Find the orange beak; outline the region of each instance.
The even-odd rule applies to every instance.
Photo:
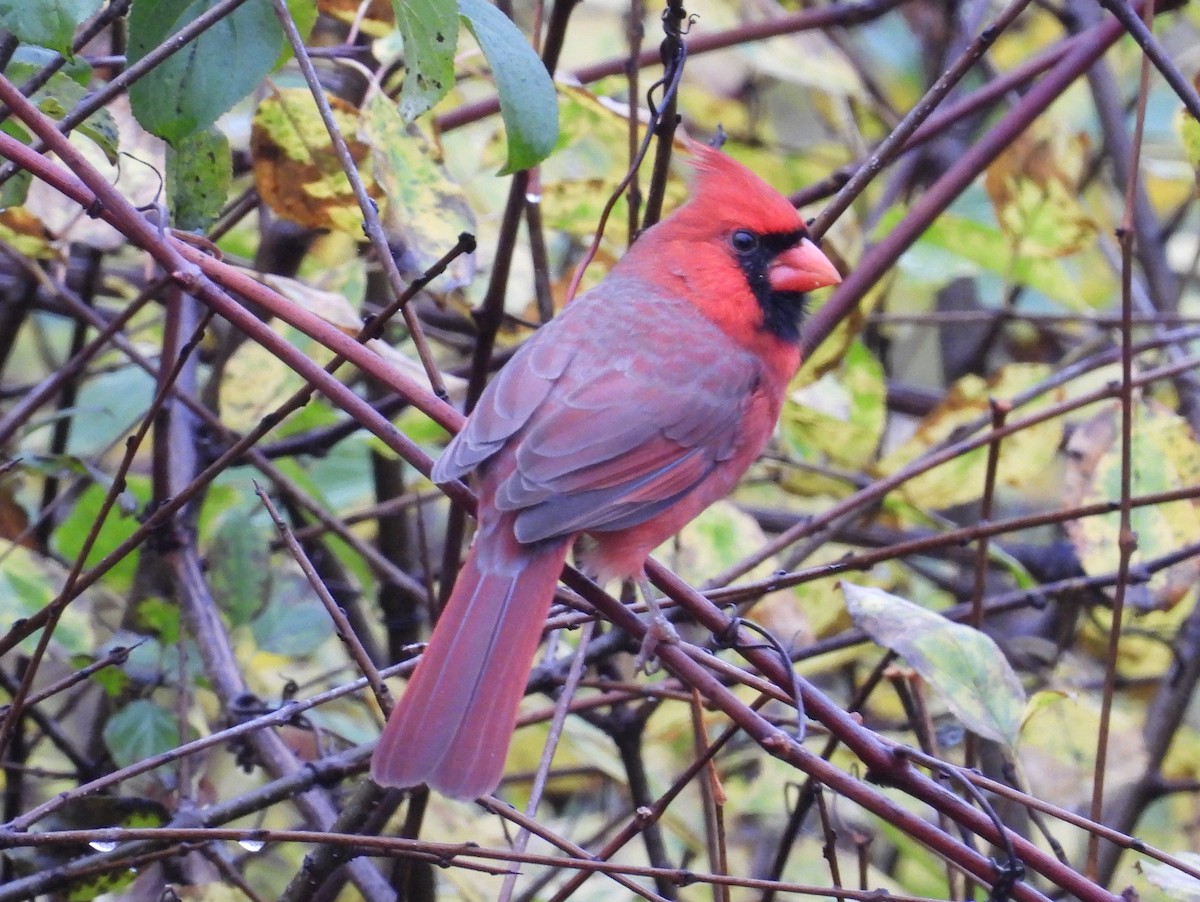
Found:
[[[796,245],[784,251],[774,258],[768,269],[767,277],[772,289],[778,291],[807,292],[815,289],[838,284],[842,281],[840,274],[828,257],[810,240],[805,238]]]

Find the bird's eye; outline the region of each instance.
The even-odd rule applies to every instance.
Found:
[[[730,241],[732,248],[739,253],[747,253],[757,248],[758,244],[758,236],[746,229],[738,229],[731,234]]]

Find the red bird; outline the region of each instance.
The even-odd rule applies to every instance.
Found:
[[[836,269],[807,237],[804,223],[786,199],[742,165],[714,149],[693,147],[696,175],[690,201],[641,236],[603,281],[528,339],[483,393],[473,413],[432,469],[438,484],[475,473],[479,479],[477,535],[424,654],[372,757],[372,778],[381,785],[403,787],[424,783],[448,796],[467,800],[491,793],[499,783],[520,702],[562,567],[577,536],[590,536],[581,566],[600,581],[644,578],[643,565],[650,552],[731,489],[760,453],[780,414],[787,385],[800,364],[799,334],[804,292],[841,281]]]

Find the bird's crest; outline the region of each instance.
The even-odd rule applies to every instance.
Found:
[[[801,224],[799,215],[786,198],[746,167],[721,151],[698,142],[689,142],[690,162],[695,172],[688,206],[710,219],[717,210],[721,220],[739,226],[747,226],[764,233],[793,231]]]

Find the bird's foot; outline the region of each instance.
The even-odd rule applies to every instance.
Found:
[[[656,657],[659,646],[665,644],[676,644],[680,643],[680,637],[673,624],[659,612],[650,614],[649,624],[634,664],[635,673],[643,673],[649,675],[657,671],[658,667]]]
[[[680,638],[674,626],[664,614],[654,597],[654,589],[644,575],[636,581],[648,609],[648,626],[639,651],[634,663],[635,673],[644,673],[648,675],[657,670],[657,665],[653,663],[660,645],[665,644],[679,644]]]

